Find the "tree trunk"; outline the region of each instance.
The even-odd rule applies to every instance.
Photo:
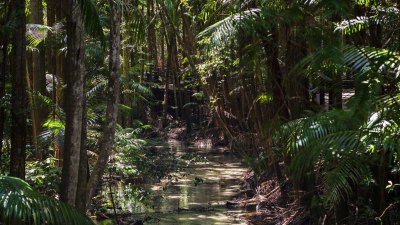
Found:
[[[342,93],[343,89],[342,84],[341,74],[334,74],[335,79],[334,80],[332,84],[331,82],[331,89],[329,92],[329,108],[333,108],[342,109],[343,105],[342,98]]]
[[[45,49],[42,43],[38,46],[39,52],[34,50],[31,54],[32,70],[31,76],[32,86],[32,104],[32,115],[33,113],[32,120],[33,142],[35,147],[36,157],[38,160],[42,159],[42,150],[38,143],[38,136],[42,130],[42,124],[47,116],[46,107],[41,102],[40,98],[38,94],[42,95],[46,95],[46,88],[45,65]],[[31,0],[31,22],[34,24],[43,24],[43,13],[42,0]]]
[[[75,206],[76,202],[78,184],[80,157],[82,149],[81,143],[82,139],[83,108],[84,100],[84,61],[83,38],[84,31],[82,21],[81,9],[78,0],[68,0],[67,8],[66,12],[68,12],[67,19],[67,71],[65,74],[69,74],[65,78],[67,86],[66,90],[65,105],[66,118],[63,162],[61,186],[60,191],[60,199],[72,206]]]
[[[87,138],[87,122],[86,103],[86,99],[84,99],[83,108],[82,130],[81,145],[80,159],[79,168],[78,187],[76,200],[75,204],[77,209],[84,213],[86,212],[86,205],[88,174],[89,173],[88,166],[89,166],[88,161],[87,148],[86,144]],[[84,85],[85,94],[86,92],[86,85]]]
[[[26,42],[25,38],[26,28],[25,5],[25,0],[16,0],[12,2],[14,11],[17,18],[15,32],[13,35],[12,44],[13,44],[12,51],[12,97],[11,101],[12,107],[11,143],[10,166],[10,175],[24,179],[25,177],[25,164],[27,125],[26,121],[27,117],[26,86],[26,70],[25,66],[26,54]]]
[[[175,118],[179,118],[178,106],[177,89],[177,79],[178,75],[177,60],[177,52],[176,35],[173,29],[169,28],[167,32],[168,36],[167,57],[167,69],[168,77],[169,75],[172,80],[173,84],[173,92],[175,112]],[[168,99],[168,85],[166,85],[166,90],[165,95]],[[169,27],[172,26],[171,24]]]
[[[112,18],[110,26],[110,51],[109,56],[110,60],[109,62],[110,76],[109,76],[107,92],[109,97],[107,101],[106,118],[105,125],[101,139],[99,143],[99,147],[100,151],[98,159],[89,180],[87,187],[87,206],[89,206],[91,199],[98,184],[101,179],[108,162],[110,154],[111,155],[114,142],[116,124],[118,116],[118,110],[120,85],[119,81],[120,65],[121,43],[120,34],[121,12],[117,5],[112,1],[110,1]]]
[[[185,8],[181,10],[182,24],[183,40],[183,44],[182,49],[186,49],[182,51],[186,52],[191,55],[195,54],[196,50],[195,45],[195,38],[193,26],[191,19],[187,13],[189,9]],[[183,112],[181,113],[186,122],[186,129],[187,133],[191,132],[192,129],[191,124],[191,111],[192,106],[188,106],[184,108],[183,107]],[[183,92],[184,98],[184,103],[187,103],[186,104],[190,102],[190,97],[186,91]],[[190,78],[185,78],[188,79]]]
[[[286,120],[290,117],[289,113],[289,109],[286,100],[286,94],[283,85],[283,73],[281,67],[279,63],[279,50],[278,43],[279,45],[278,31],[278,27],[272,27],[270,31],[271,33],[269,40],[265,39],[263,41],[263,45],[266,57],[266,61],[268,69],[268,82],[266,85],[271,92],[272,96],[272,101],[268,104],[267,119],[271,121],[271,125],[277,122]],[[279,162],[276,158],[274,153],[270,150],[272,145],[272,127],[270,126],[266,134],[268,139],[265,147],[268,151],[267,154],[271,160],[271,165],[275,173],[280,184],[281,184],[284,179],[283,174],[279,166]]]
[[[164,79],[163,77],[164,86],[164,90],[163,109],[163,119],[162,123],[163,127],[165,127],[167,122],[168,112],[168,108],[169,102],[168,102],[169,82],[169,73],[168,69],[164,69],[165,67],[165,53],[164,46],[166,38],[166,33],[165,29],[161,29],[161,37],[162,35],[161,44],[161,54],[163,71]],[[163,26],[164,28],[165,24],[163,21]]]
[[[286,100],[286,95],[285,91],[283,87],[283,74],[279,62],[278,31],[276,26],[271,29],[271,40],[263,40],[264,50],[266,55],[266,59],[268,70],[268,80],[270,88],[272,95],[272,107],[270,107],[270,119],[281,119],[285,120],[289,118],[289,111],[288,106]]]
[[[155,26],[154,11],[154,0],[147,0],[147,17],[149,25],[148,26],[148,46],[150,59],[149,61],[153,63],[151,67],[150,68],[150,74],[155,77],[152,79],[156,81],[158,80],[158,74],[156,75],[159,65],[158,66],[157,51],[157,43]]]
[[[3,162],[2,159],[2,152],[1,150],[3,147],[4,130],[5,126],[5,110],[3,101],[2,101],[5,96],[5,91],[6,75],[7,55],[7,41],[2,36],[0,39],[0,165],[1,167]]]
[[[57,109],[61,103],[59,98],[61,90],[61,79],[58,78],[62,77],[61,75],[61,59],[62,55],[57,55],[57,45],[55,36],[50,32],[46,42],[47,51],[46,52],[46,65],[47,73],[51,76],[53,87],[51,91],[52,104],[51,109],[52,119],[57,121]],[[47,26],[55,26],[56,20],[60,20],[62,16],[60,11],[57,9],[60,1],[53,0],[49,0],[47,3]],[[63,166],[63,146],[59,145],[58,137],[54,136],[53,140],[54,158],[56,159],[55,164],[58,168]]]
[[[285,67],[285,90],[288,96],[288,107],[290,111],[290,119],[296,119],[302,116],[304,112],[309,106],[310,102],[308,86],[308,80],[302,75],[294,74],[290,74],[291,71],[296,65],[299,62],[306,56],[307,52],[306,53],[307,46],[305,40],[302,39],[299,34],[303,34],[304,30],[301,26],[303,24],[302,22],[298,28],[287,28],[285,36],[288,37],[286,46]],[[306,22],[304,20],[304,25]]]

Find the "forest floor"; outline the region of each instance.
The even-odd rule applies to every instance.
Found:
[[[232,209],[242,209],[245,213],[241,216],[250,224],[260,225],[285,224],[307,224],[307,218],[309,218],[309,213],[304,210],[299,204],[295,202],[291,187],[288,185],[279,183],[273,173],[268,173],[261,176],[250,169],[243,174],[240,182],[241,186],[240,191],[231,200],[226,202],[226,207]],[[210,146],[223,146],[228,147],[228,143],[219,138],[219,132],[215,130],[196,130],[188,133],[183,125],[167,129],[161,133],[167,139],[173,139],[183,141],[199,147]],[[284,167],[283,162],[280,166]]]

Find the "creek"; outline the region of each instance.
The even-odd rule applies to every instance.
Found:
[[[119,214],[125,214],[124,219],[128,221],[144,221],[144,224],[187,225],[197,225],[214,224],[218,225],[239,224],[247,224],[242,217],[245,212],[240,209],[227,209],[226,202],[232,199],[233,196],[239,192],[240,186],[240,177],[247,171],[242,163],[240,157],[223,148],[213,148],[205,146],[199,147],[185,146],[178,142],[170,142],[166,145],[154,147],[158,149],[168,149],[173,151],[178,156],[188,153],[198,155],[205,158],[206,160],[192,163],[177,172],[170,174],[169,179],[163,179],[159,182],[147,182],[136,185],[120,182],[115,193],[116,204]],[[145,205],[142,201],[138,201],[138,196],[143,196],[143,193],[150,193]],[[142,190],[138,195],[137,187]]]

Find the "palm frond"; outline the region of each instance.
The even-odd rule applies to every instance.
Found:
[[[95,38],[100,38],[100,39],[104,45],[105,40],[102,26],[102,22],[101,22],[99,13],[93,0],[79,0],[80,5],[83,17],[83,21],[86,32],[90,35]]]
[[[380,24],[384,26],[392,26],[399,20],[400,16],[400,10],[394,7],[373,6],[372,9],[373,16],[362,16],[351,19],[344,20],[336,25],[335,31],[340,31],[347,35],[353,34],[365,29],[372,24]]]
[[[197,35],[197,38],[202,42],[208,42],[212,46],[219,46],[227,44],[231,38],[235,37],[240,27],[240,23],[257,15],[261,10],[256,8],[255,9],[245,10],[247,11],[237,13],[227,17],[224,19],[208,27]]]
[[[129,115],[133,112],[133,108],[127,105],[123,104],[119,104],[118,107],[121,113],[124,114]]]
[[[369,130],[361,129],[364,121],[362,116],[358,121],[354,119],[355,110],[351,109],[347,111],[334,110],[313,115],[308,117],[295,120],[281,126],[274,135],[276,143],[286,141],[283,147],[292,158],[288,171],[293,180],[300,182],[305,181],[309,174],[316,174],[322,176],[324,193],[323,197],[326,202],[335,204],[350,194],[354,185],[359,184],[369,173],[369,165],[363,162],[363,156],[368,154],[367,150],[368,143],[363,139]]]
[[[146,17],[141,10],[140,10],[136,7],[130,7],[129,9],[124,12],[126,18],[130,18],[122,23],[122,32],[124,33],[128,33],[131,35],[123,35],[130,38],[128,39],[130,40],[123,40],[123,41],[125,48],[129,46],[129,44],[133,43],[137,45],[141,44],[145,41],[147,25]]]
[[[398,53],[390,51],[386,49],[380,49],[372,47],[366,47],[346,46],[344,49],[344,63],[351,68],[352,72],[361,72],[361,74],[372,70],[380,73],[378,74],[392,73],[396,75],[396,79],[400,74],[400,56]]]
[[[63,143],[64,138],[65,126],[63,122],[59,120],[48,119],[43,123],[42,127],[44,128],[42,132],[40,133],[38,138],[41,143],[46,145],[50,145],[52,142],[57,141],[57,144]]]
[[[94,224],[90,219],[73,208],[59,201],[42,195],[37,192],[24,181],[18,178],[12,177],[0,177],[0,217],[1,221],[7,224],[32,224],[36,225],[45,224],[65,224],[88,225]]]
[[[144,85],[140,83],[132,81],[132,82],[129,83],[129,87],[133,90],[135,91],[135,93],[145,97],[152,97],[153,95],[151,89]]]
[[[95,85],[88,91],[87,90],[86,96],[88,99],[93,97],[94,95],[98,94],[103,91],[104,91],[107,86],[108,82],[107,80],[102,80]]]
[[[37,47],[39,44],[45,40],[49,32],[52,32],[53,29],[51,27],[39,24],[26,24],[26,38],[29,46],[33,47]]]
[[[358,32],[365,29],[367,27],[368,27],[371,21],[371,17],[361,16],[354,19],[346,20],[345,20],[336,25],[335,31],[340,31],[345,34],[348,35],[350,35]]]
[[[354,185],[361,183],[365,178],[370,176],[370,171],[367,163],[360,157],[353,157],[351,158],[346,158],[336,161],[335,166],[330,170],[326,174],[323,180],[324,197],[323,197],[325,204],[336,204],[346,197],[347,197],[352,193]]]

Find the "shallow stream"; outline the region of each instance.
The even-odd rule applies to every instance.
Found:
[[[151,207],[145,206],[139,203],[125,192],[124,197],[120,198],[117,203],[118,207],[132,216],[131,221],[140,219],[146,222],[143,224],[194,225],[204,225],[213,224],[217,225],[240,224],[247,224],[241,217],[243,213],[240,209],[228,209],[225,203],[238,193],[240,187],[239,182],[240,178],[246,170],[239,157],[224,149],[201,147],[186,147],[177,142],[171,142],[166,146],[155,146],[158,148],[171,148],[178,156],[189,152],[195,154],[199,154],[207,159],[203,162],[197,162],[191,164],[183,170],[174,174],[172,179],[165,179],[158,183],[144,184],[139,186],[145,190],[151,191],[152,195],[149,202]],[[130,189],[125,186],[121,188],[126,191]]]

